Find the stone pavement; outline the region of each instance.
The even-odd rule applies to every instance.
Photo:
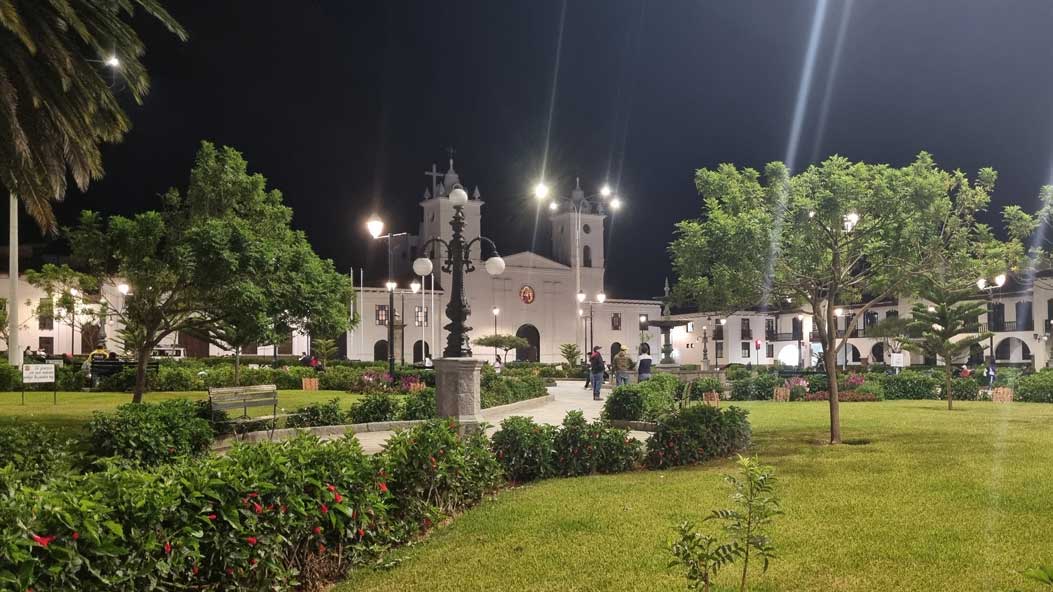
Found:
[[[511,410],[483,409],[481,414],[489,425],[488,434],[496,431],[501,420],[511,416],[524,416],[533,418],[535,422],[554,425],[559,425],[563,420],[567,412],[573,410],[581,410],[589,421],[599,418],[604,401],[593,401],[591,389],[583,389],[583,381],[558,381],[557,385],[548,389],[554,399],[540,402],[527,408],[519,408]],[[355,435],[366,453],[378,453],[393,432],[363,432]],[[632,436],[642,441],[649,435],[642,432],[631,432]],[[605,389],[602,395],[605,399],[610,391]]]

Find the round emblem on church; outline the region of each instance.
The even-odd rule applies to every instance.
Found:
[[[521,301],[525,304],[532,304],[535,299],[535,292],[533,288],[529,285],[525,285],[520,288],[519,294]]]

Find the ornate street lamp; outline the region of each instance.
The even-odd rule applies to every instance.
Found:
[[[443,354],[446,358],[466,358],[472,355],[468,335],[472,328],[466,324],[471,312],[464,290],[464,274],[474,271],[475,267],[470,258],[470,249],[477,242],[487,242],[495,254],[484,262],[486,272],[493,276],[501,274],[505,268],[504,260],[498,255],[496,246],[491,239],[480,236],[466,243],[463,237],[465,218],[463,208],[468,200],[467,194],[459,184],[449,193],[449,199],[454,208],[454,214],[450,222],[453,233],[449,242],[437,237],[431,239],[422,246],[421,251],[427,252],[432,243],[438,243],[446,248],[446,256],[441,269],[452,274],[450,300],[446,307],[446,315],[450,322],[443,327],[448,330],[447,344]],[[418,276],[431,274],[433,265],[430,259],[422,257],[414,261],[413,270]]]
[[[993,319],[994,306],[993,291],[1003,286],[1007,280],[1007,276],[1003,273],[996,276],[992,285],[984,277],[977,280],[976,284],[979,289],[987,292],[988,301],[987,312],[987,329],[990,334],[989,341],[989,364],[996,363],[995,352],[993,342],[993,336],[996,329]]]

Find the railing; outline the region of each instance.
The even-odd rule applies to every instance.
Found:
[[[978,333],[989,332],[997,332],[1033,331],[1035,326],[1032,319],[1027,321],[1005,321],[993,323],[983,323],[978,326]]]
[[[767,341],[796,341],[802,339],[802,335],[799,333],[786,332],[780,333],[772,332],[767,334]]]

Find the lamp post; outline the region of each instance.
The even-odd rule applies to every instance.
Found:
[[[587,332],[586,355],[591,352],[591,348],[595,346],[594,339],[594,313],[593,306],[596,304],[603,304],[606,298],[605,293],[599,292],[593,300],[588,300],[584,291],[579,291],[576,297],[579,304],[588,304],[589,306],[587,317],[582,317],[587,319],[588,328]]]
[[[996,275],[992,284],[989,284],[986,278],[979,278],[976,283],[977,287],[981,290],[987,293],[988,306],[987,317],[988,330],[991,334],[989,338],[989,363],[995,363],[995,352],[993,342],[993,336],[995,328],[993,318],[994,307],[993,290],[1000,288],[1005,284],[1007,278],[1004,273]]]
[[[799,360],[799,369],[803,371],[804,365],[803,342],[803,326],[804,314],[802,313],[797,314],[798,326],[797,336]]]
[[[703,370],[707,371],[711,368],[709,367],[708,350],[708,325],[703,325],[702,329],[703,351],[702,362]]]
[[[452,274],[450,300],[446,307],[446,314],[450,321],[444,328],[448,330],[447,343],[443,356],[449,358],[460,358],[471,357],[472,353],[470,347],[468,333],[471,329],[466,323],[470,314],[470,308],[464,290],[464,274],[474,271],[475,267],[470,257],[471,248],[477,242],[487,242],[495,254],[484,262],[484,267],[489,275],[500,275],[504,270],[505,264],[502,258],[498,255],[496,246],[491,239],[479,236],[466,243],[463,236],[465,224],[464,206],[468,200],[467,194],[458,183],[448,196],[455,212],[450,222],[453,231],[452,238],[448,242],[438,237],[428,240],[421,248],[421,252],[428,252],[428,247],[433,243],[438,243],[446,248],[446,256],[441,270]],[[423,257],[414,261],[413,268],[418,275],[429,275],[433,266],[431,260]]]
[[[392,238],[405,236],[409,233],[391,234],[393,233],[382,234],[384,227],[384,223],[375,213],[366,224],[368,231],[374,239],[387,238],[388,279],[386,286],[389,296],[389,301],[387,315],[387,342],[389,374],[393,383],[395,379],[394,327],[395,310],[394,305],[394,294],[396,286],[393,278],[394,274],[394,261],[392,245]]]
[[[839,331],[838,327],[841,323],[840,319],[844,316],[844,309],[839,307],[834,310],[834,314],[837,319],[835,328],[834,329],[835,343],[840,336],[836,335]],[[842,371],[847,371],[847,348],[848,344],[846,342],[843,354],[842,367]],[[836,346],[835,351],[836,353]]]
[[[495,306],[492,308],[492,312],[494,320],[494,332],[495,340],[498,333],[497,325],[498,321],[498,316],[500,312],[499,307]],[[495,342],[494,351],[494,357],[496,361],[498,358],[497,351],[498,349]]]

